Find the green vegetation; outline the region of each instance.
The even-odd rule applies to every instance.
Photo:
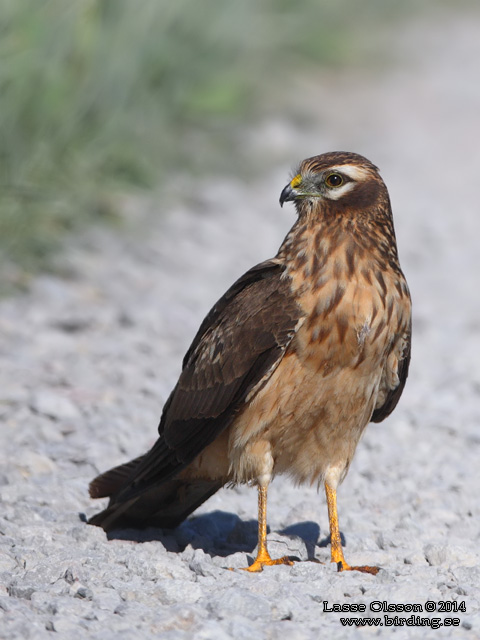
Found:
[[[356,57],[355,36],[361,24],[366,38],[379,20],[388,20],[411,3],[380,0],[337,0],[333,2],[322,0],[138,0],[0,0],[0,265],[17,264],[28,271],[44,266],[63,231],[112,216],[111,194],[120,188],[149,188],[159,183],[163,176],[183,166],[192,171],[219,168],[225,160],[229,132],[243,122],[276,82],[288,87],[288,79],[309,64],[344,64]]]

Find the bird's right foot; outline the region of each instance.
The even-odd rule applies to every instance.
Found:
[[[295,563],[287,556],[285,556],[278,559],[272,559],[269,554],[266,550],[259,551],[255,560],[251,566],[241,569],[250,572],[259,572],[263,571],[263,566],[272,566],[282,564],[291,566]]]
[[[372,575],[376,575],[379,571],[380,567],[364,565],[365,566],[352,566],[348,565],[345,561],[341,561],[337,562],[337,572],[346,571],[358,571],[364,573],[368,573]]]

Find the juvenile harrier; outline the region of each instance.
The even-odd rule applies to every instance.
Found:
[[[181,375],[165,406],[160,420],[158,440],[147,454],[98,476],[89,486],[92,498],[110,497],[109,507],[89,521],[108,530],[121,527],[175,527],[224,484],[252,482],[259,487],[259,536],[257,556],[249,571],[260,571],[266,565],[292,562],[287,558],[271,559],[266,544],[267,488],[274,474],[287,473],[300,483],[325,482],[331,537],[331,559],[341,569],[377,573],[377,567],[350,567],[344,559],[337,518],[336,489],[346,474],[361,435],[369,421],[380,422],[394,410],[405,384],[410,359],[411,303],[408,288],[399,264],[389,195],[376,167],[361,155],[335,151],[303,160],[295,176],[282,192],[279,202],[294,201],[298,217],[275,257],[255,266],[234,283],[205,318],[185,357]]]

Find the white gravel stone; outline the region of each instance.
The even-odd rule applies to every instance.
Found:
[[[80,414],[76,406],[66,397],[49,390],[43,390],[33,393],[30,405],[32,409],[37,412],[57,420],[69,420],[79,418]]]
[[[230,617],[235,614],[240,615],[248,620],[261,620],[269,619],[271,615],[272,606],[267,598],[256,594],[255,595],[244,589],[233,587],[227,589],[208,602],[208,608],[214,615],[220,619],[225,619]]]
[[[203,593],[201,586],[197,583],[191,583],[186,585],[184,580],[176,579],[166,579],[157,584],[155,591],[155,595],[161,604],[168,605],[182,601],[188,603],[195,603],[202,597]]]

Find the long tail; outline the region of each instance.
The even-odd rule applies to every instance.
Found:
[[[139,494],[127,499],[122,499],[122,491],[129,482],[144,458],[143,456],[114,468],[100,475],[90,483],[89,490],[91,498],[111,497],[109,505],[106,509],[89,519],[89,524],[100,526],[106,531],[123,528],[143,528],[150,526],[165,528],[175,528],[205,501],[223,486],[224,481],[199,478],[188,478],[188,468],[172,479],[156,484],[147,485]],[[115,494],[119,494],[118,500]]]

